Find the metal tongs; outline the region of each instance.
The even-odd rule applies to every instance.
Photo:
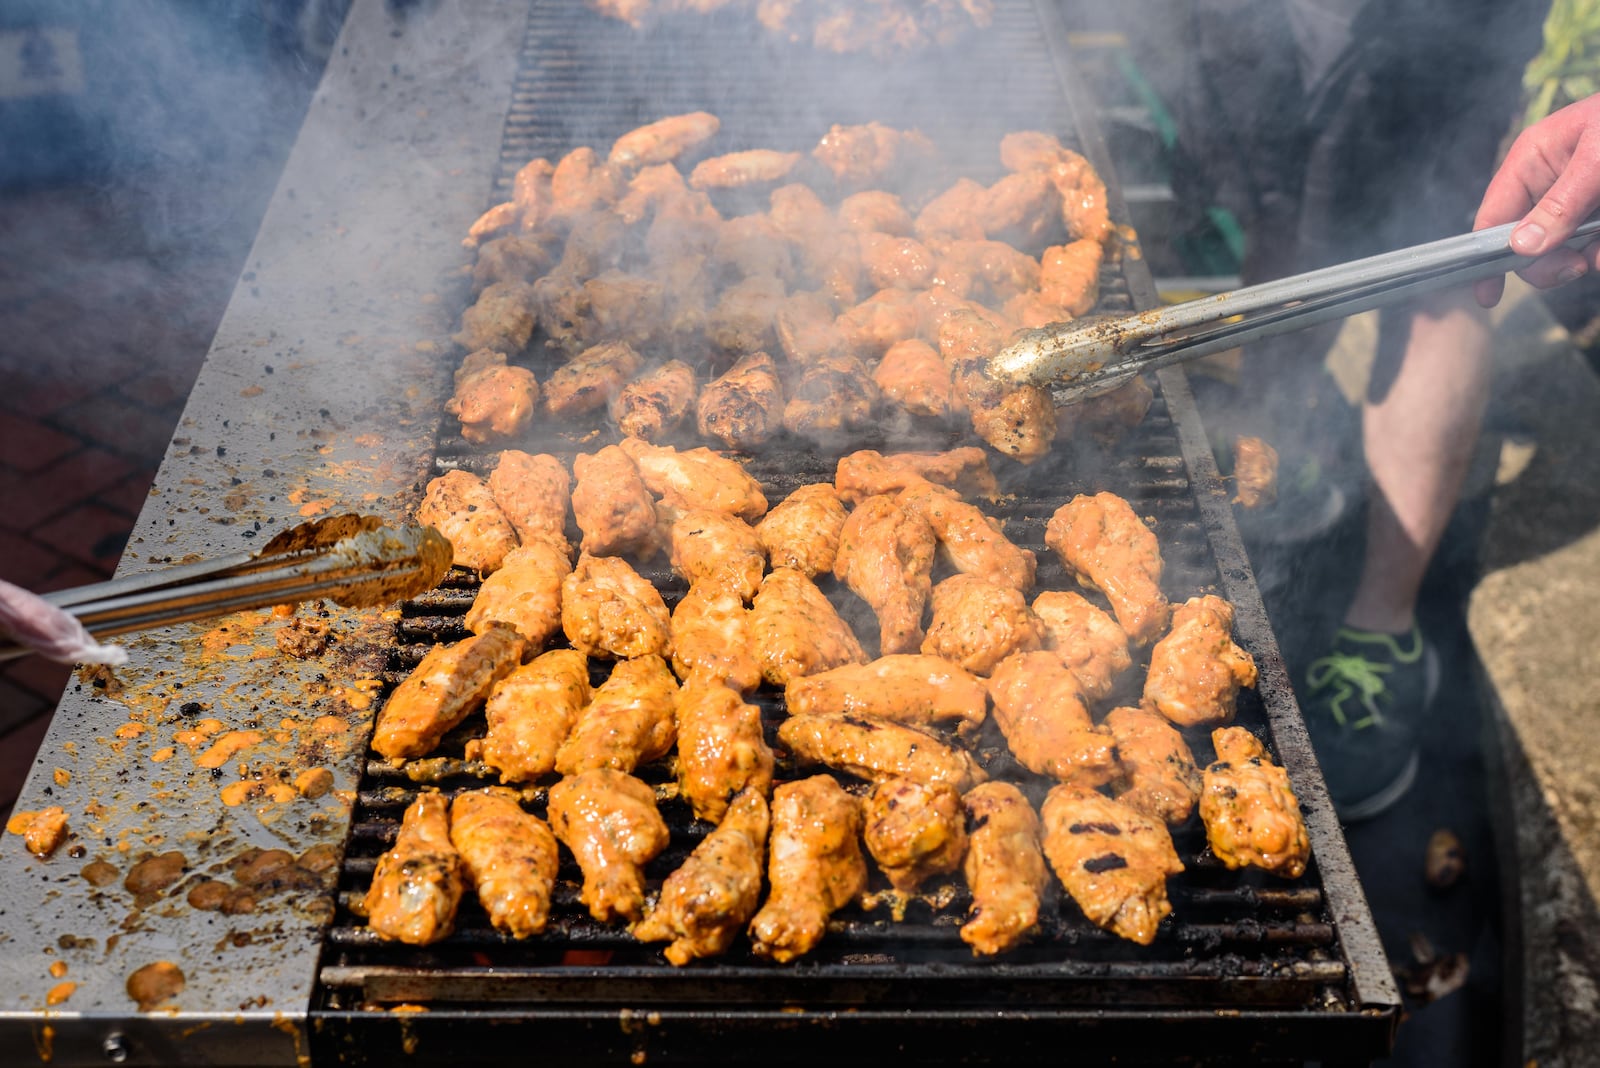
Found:
[[[998,381],[1050,387],[1058,403],[1077,401],[1109,391],[1141,373],[1440,290],[1521,269],[1534,261],[1511,251],[1508,243],[1514,223],[1415,246],[1180,304],[1119,316],[1096,316],[1022,332],[989,362],[988,375]],[[1600,232],[1600,217],[1583,224],[1566,244],[1575,248]]]
[[[257,552],[167,568],[43,595],[43,599],[73,614],[96,639],[152,628],[222,615],[237,611],[324,597],[350,608],[387,604],[434,587],[449,568],[453,551],[449,541],[435,528],[410,524],[390,528],[378,517],[349,514],[301,524],[279,533]],[[28,650],[12,645],[0,645],[0,661],[24,655]]]

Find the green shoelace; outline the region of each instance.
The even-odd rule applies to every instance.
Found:
[[[1313,661],[1306,672],[1313,696],[1333,688],[1328,707],[1337,724],[1359,730],[1383,724],[1385,718],[1376,701],[1388,691],[1386,676],[1398,665],[1414,664],[1423,655],[1423,644],[1414,626],[1411,637],[1412,651],[1403,652],[1395,636],[1341,628],[1335,639],[1385,646],[1392,662],[1375,661],[1362,654],[1336,652]],[[1357,698],[1366,715],[1351,723],[1343,705],[1352,698]]]

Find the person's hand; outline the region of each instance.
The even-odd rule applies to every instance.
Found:
[[[1564,248],[1562,243],[1600,207],[1600,93],[1556,111],[1520,133],[1488,187],[1476,217],[1474,230],[1522,220],[1510,237],[1511,248],[1520,255],[1540,257],[1518,274],[1535,287],[1549,288],[1570,282],[1591,270],[1600,269],[1600,238],[1581,249]],[[1498,302],[1505,286],[1503,276],[1478,282],[1474,290],[1480,304],[1490,308]]]

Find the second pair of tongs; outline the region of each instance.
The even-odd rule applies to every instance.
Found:
[[[1060,404],[1083,399],[1112,390],[1140,373],[1405,300],[1413,297],[1518,270],[1534,261],[1510,250],[1509,240],[1514,223],[1428,243],[1205,298],[1121,316],[1095,316],[1022,332],[989,362],[988,375],[1002,382],[1048,386]],[[1583,224],[1566,244],[1577,247],[1600,233],[1600,217]]]

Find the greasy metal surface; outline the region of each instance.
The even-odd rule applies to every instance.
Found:
[[[56,716],[16,808],[65,807],[72,837],[47,860],[33,859],[15,834],[0,837],[0,1045],[6,1063],[99,1064],[293,1064],[308,1053],[304,1016],[330,900],[326,863],[341,847],[370,722],[368,642],[389,632],[380,610],[330,611],[334,644],[303,662],[280,654],[265,612],[170,628],[128,642],[133,662],[110,678],[74,681]],[[403,5],[357,0],[124,558],[120,574],[249,550],[304,517],[354,509],[403,520],[428,458],[445,370],[432,350],[453,326],[461,234],[477,213],[496,173],[498,142],[525,12],[496,5]],[[131,974],[160,960],[176,964],[184,989],[144,1014],[126,990]],[[170,870],[136,862],[169,851],[182,855]],[[60,983],[76,983],[66,1000],[46,1003]],[[312,767],[327,771],[295,786],[297,775]]]

